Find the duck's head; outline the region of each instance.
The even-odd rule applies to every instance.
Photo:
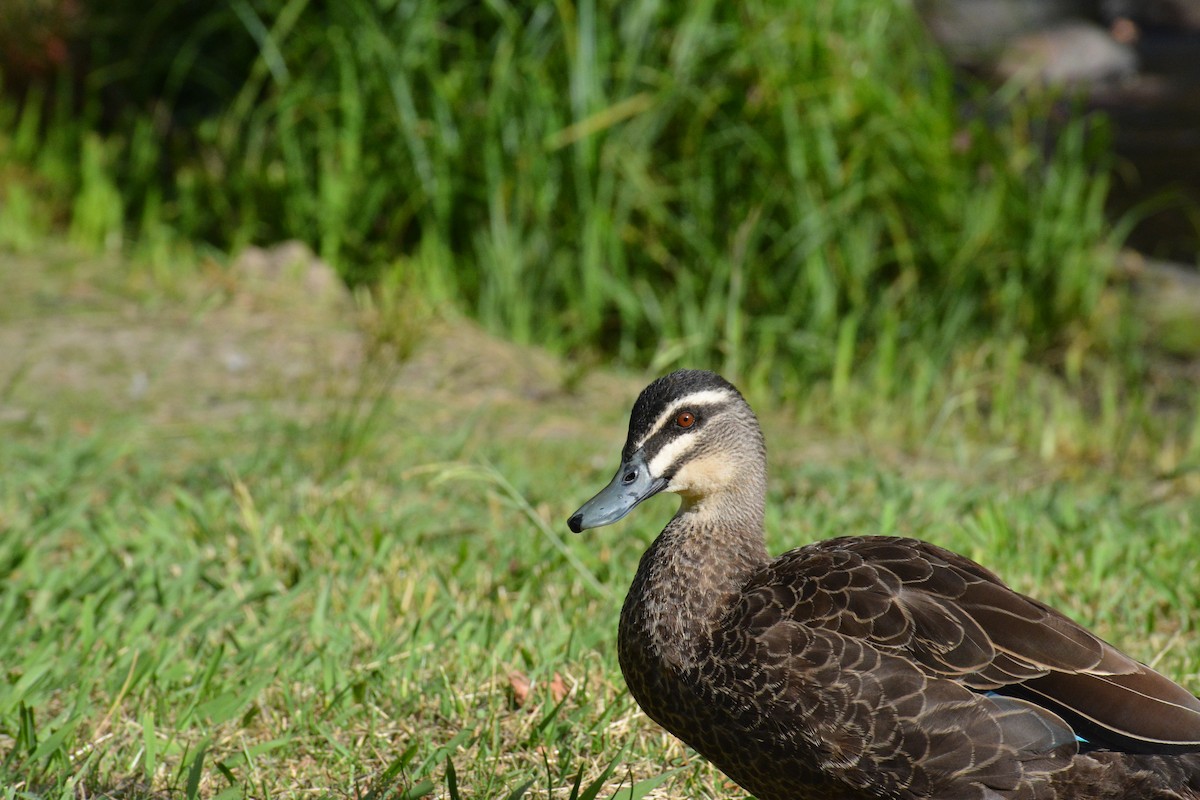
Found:
[[[633,407],[621,462],[612,481],[567,520],[573,532],[615,523],[645,499],[664,491],[682,495],[684,511],[718,505],[731,513],[760,515],[765,491],[765,447],[756,417],[736,387],[715,373],[697,370],[679,370],[654,381],[642,391]]]

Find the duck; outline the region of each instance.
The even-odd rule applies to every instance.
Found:
[[[648,717],[696,751],[758,800],[1200,800],[1200,699],[1178,684],[1122,652],[1052,607],[1010,588],[997,575],[963,555],[915,538],[857,534],[817,541],[771,558],[765,545],[766,449],[759,421],[738,388],[714,372],[680,369],[651,382],[635,400],[616,476],[567,520],[573,533],[615,523],[648,498],[664,492],[680,495],[679,510],[643,554],[622,608],[617,637],[618,659],[629,693]]]

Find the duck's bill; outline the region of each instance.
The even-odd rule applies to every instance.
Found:
[[[613,523],[621,519],[641,502],[663,490],[669,482],[664,478],[651,477],[643,454],[639,451],[623,462],[610,483],[569,518],[568,526],[575,533]]]

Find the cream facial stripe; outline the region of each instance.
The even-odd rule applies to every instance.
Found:
[[[682,436],[669,442],[657,452],[647,466],[649,474],[655,478],[663,476],[668,468],[672,466],[683,454],[692,449],[697,439],[693,436]]]
[[[690,406],[710,405],[733,399],[734,395],[730,391],[719,389],[707,389],[709,390],[698,391],[681,398],[661,414],[645,435],[636,443],[634,450],[641,448],[664,424],[676,414]]]

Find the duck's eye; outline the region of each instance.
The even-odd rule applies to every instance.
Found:
[[[690,428],[695,424],[696,418],[694,414],[687,411],[685,411],[678,414],[675,421],[678,426],[682,428]]]

